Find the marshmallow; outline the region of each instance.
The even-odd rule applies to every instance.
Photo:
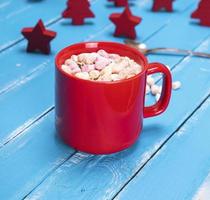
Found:
[[[154,78],[151,77],[153,76],[147,76],[147,84],[150,86],[154,85],[155,81],[154,82]]]
[[[69,66],[64,64],[61,66],[61,69],[67,73],[71,74],[72,72]]]
[[[82,79],[89,80],[90,79],[89,74],[90,73],[84,72],[78,72],[80,73],[76,73],[75,76]]]
[[[161,94],[160,95],[159,93],[155,95],[155,98],[157,102],[160,98]]]
[[[179,81],[175,81],[177,82],[173,82],[172,85],[173,90],[176,90],[180,88],[181,86],[181,82]]]
[[[112,67],[110,66],[106,66],[108,67],[103,68],[100,73],[100,75],[105,75],[103,74],[111,75],[112,73]]]
[[[83,73],[84,72],[90,72],[90,71],[95,69],[95,65],[94,64],[90,65],[85,65],[87,64],[83,65],[81,68]]]
[[[111,74],[111,78],[113,82],[114,81],[120,80],[120,78],[118,74]]]
[[[76,62],[78,62],[78,57],[76,55],[72,55],[71,57],[71,61],[72,60]]]
[[[99,77],[100,73],[98,70],[93,70],[89,72],[90,79],[93,80],[97,79]]]
[[[130,78],[141,72],[142,69],[140,65],[138,64],[133,60],[128,57],[124,57],[117,54],[112,53],[110,54],[105,51],[101,49],[99,51],[91,53],[82,53],[78,55],[73,55],[68,59],[66,60],[64,65],[62,67],[63,70],[76,76],[83,79],[89,80],[109,81],[113,81],[125,79]]]
[[[101,70],[106,67],[106,66],[110,64],[111,61],[110,60],[105,58],[101,56],[97,57],[97,58],[95,62],[95,68],[99,70]]]
[[[151,86],[151,92],[153,95],[160,94],[160,90],[159,86],[158,86],[154,84],[154,85]]]
[[[147,83],[146,85],[146,94],[149,94],[151,91],[150,87]]]
[[[105,51],[104,50],[100,50],[96,53],[99,55],[105,58],[109,58],[109,54]]]

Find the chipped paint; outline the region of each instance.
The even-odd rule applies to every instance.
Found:
[[[5,19],[8,19],[17,15],[31,8],[32,6],[31,5],[27,5],[27,6],[20,9],[15,12],[11,13],[8,15],[7,15]]]
[[[74,163],[72,164],[78,164],[83,160],[91,156],[92,155],[88,154],[82,152],[78,152],[72,156],[69,163],[70,164]]]
[[[14,89],[30,81],[36,77],[40,72],[42,70],[46,67],[50,65],[47,65],[50,63],[50,59],[47,59],[46,61],[40,64],[31,70],[27,75],[23,76],[8,84],[7,86],[0,90],[0,94],[5,93],[12,90],[13,89]]]
[[[114,26],[111,24],[107,25],[106,26],[102,28],[103,29],[95,34],[89,35],[84,41],[88,42],[89,41],[90,41],[94,38],[100,35],[108,30],[112,27]]]
[[[166,140],[166,136],[165,138],[161,139],[162,140],[154,144],[152,148],[151,148],[143,154],[142,153],[140,164],[139,163],[138,168],[141,166],[150,159],[153,154],[157,151],[164,142]],[[165,146],[161,148],[161,151],[163,151],[165,147]],[[156,154],[156,157],[160,152],[159,150]]]
[[[188,130],[188,129],[192,127],[192,124],[196,124],[197,121],[199,121],[199,117],[197,115],[193,115],[189,120],[190,123],[188,123],[183,126],[177,131],[176,135],[179,137],[179,136],[183,136],[185,133],[189,133]],[[210,106],[210,99],[207,99],[204,104],[200,107],[198,112],[203,112],[209,108]]]
[[[4,146],[3,145],[14,138],[21,132],[31,125],[34,121],[34,119],[30,119],[24,123],[19,127],[13,131],[8,135],[7,136],[5,139],[4,138],[1,146],[0,144],[0,148]]]
[[[194,196],[192,200],[209,200],[210,198],[210,172],[198,190]]]
[[[6,1],[8,2],[5,2],[1,4],[0,5],[0,9],[2,9],[8,6],[9,4],[10,6],[11,1]]]
[[[38,125],[36,124],[42,123],[42,120],[43,122],[45,117],[42,117],[40,120],[39,117],[41,116],[48,115],[49,111],[50,111],[54,108],[51,108],[45,111],[39,116],[35,118],[32,118],[27,121],[13,131],[8,135],[7,136],[7,137],[2,140],[4,141],[0,143],[0,148],[1,148],[6,144],[15,138],[22,136],[22,134],[20,133],[26,134],[26,131],[24,131],[28,129],[29,128],[33,128],[31,127]],[[37,121],[38,118],[39,120]]]
[[[200,69],[201,71],[210,73],[210,69],[208,65],[208,68],[201,67]]]

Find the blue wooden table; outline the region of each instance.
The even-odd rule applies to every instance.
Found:
[[[92,0],[92,9],[96,15],[96,19],[90,19],[85,26],[75,26],[69,25],[69,21],[61,19],[60,14],[65,8],[65,0],[24,0],[20,1],[12,0],[0,0],[0,138],[0,200],[30,199],[99,200],[133,200],[137,199],[146,200],[210,200],[210,194],[210,59],[194,58],[187,56],[152,55],[148,56],[148,60],[162,62],[170,66],[174,80],[182,81],[182,88],[177,91],[173,91],[172,98],[168,109],[163,115],[145,120],[143,132],[137,142],[130,148],[122,152],[110,155],[97,156],[76,151],[65,145],[55,133],[54,122],[54,59],[57,52],[64,47],[70,44],[82,41],[99,40],[107,40],[123,42],[123,38],[113,38],[114,27],[107,18],[112,12],[121,12],[122,8],[114,8],[105,0]],[[175,11],[171,13],[154,13],[150,11],[152,0],[133,0],[132,13],[143,17],[143,21],[137,28],[138,40],[145,42],[149,47],[157,47],[161,46],[176,47],[206,52],[210,52],[210,28],[200,26],[190,19],[191,12],[196,8],[198,0],[177,0],[174,4]],[[57,37],[52,43],[52,55],[30,54],[25,53],[26,41],[21,37],[20,30],[24,27],[33,26],[41,17],[47,26],[58,33]],[[153,102],[154,97],[147,95],[146,99],[147,103]]]

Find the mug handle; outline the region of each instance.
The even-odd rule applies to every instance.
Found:
[[[162,90],[160,98],[157,103],[151,106],[145,107],[144,108],[143,114],[144,118],[146,118],[156,116],[164,112],[168,106],[170,100],[172,87],[172,80],[171,73],[168,68],[164,65],[160,63],[151,63],[147,65],[147,68],[146,75],[148,75],[156,73],[163,73],[163,83]]]

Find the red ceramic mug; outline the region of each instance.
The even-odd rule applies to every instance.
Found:
[[[76,149],[82,151],[95,154],[104,154],[113,153],[129,147],[136,141],[142,129],[143,118],[152,117],[160,114],[166,110],[171,96],[171,75],[169,70],[163,64],[157,63],[148,64],[146,57],[134,48],[119,43],[109,42],[86,42],[72,45],[60,51],[56,58],[56,127],[59,134],[67,144]],[[60,66],[72,55],[83,53],[95,52],[101,48],[109,53],[116,53],[122,56],[126,56],[134,60],[144,68],[141,73],[128,79],[112,82],[99,82],[80,79],[63,71]],[[146,79],[147,75],[160,72],[163,73],[163,80],[162,93],[159,101],[154,105],[148,107],[144,107]]]

